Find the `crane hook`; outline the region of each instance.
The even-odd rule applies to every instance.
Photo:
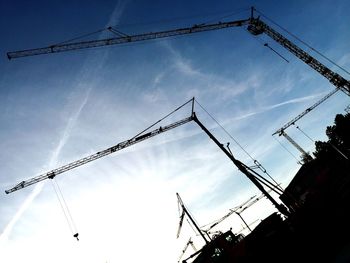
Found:
[[[78,239],[79,233],[76,233],[72,236],[74,237],[78,240],[76,241],[79,241],[79,237]]]

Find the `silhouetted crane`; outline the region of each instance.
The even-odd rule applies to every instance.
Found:
[[[10,189],[4,191],[8,194],[23,188],[47,179],[52,179],[59,174],[63,173],[100,158],[118,151],[159,134],[180,126],[193,120],[225,154],[242,173],[246,175],[251,182],[261,191],[282,214],[289,215],[288,209],[283,205],[278,203],[267,191],[264,186],[269,188],[275,191],[273,184],[266,179],[251,168],[235,158],[232,153],[228,151],[202,123],[198,119],[194,111],[194,98],[193,98],[182,105],[140,133],[128,140],[124,141],[106,149],[73,162],[32,178],[19,183]],[[190,102],[192,102],[192,109],[191,116],[178,121],[166,126],[162,126],[156,129],[146,133],[149,129],[157,124],[164,119]]]
[[[253,6],[251,9],[251,15],[249,19],[225,22],[220,22],[212,24],[196,24],[191,27],[155,32],[132,35],[126,34],[111,27],[106,28],[118,36],[116,37],[86,41],[63,43],[46,47],[9,52],[7,53],[7,57],[11,59],[29,56],[63,52],[75,50],[122,44],[177,36],[235,27],[239,27],[246,26],[248,31],[255,36],[264,33],[319,73],[331,82],[337,88],[308,108],[273,134],[283,135],[289,142],[299,150],[306,159],[312,159],[312,157],[285,132],[285,129],[300,119],[339,90],[350,96],[350,82],[338,74],[327,67],[315,58],[299,47],[263,21],[258,17],[253,17],[256,10]],[[266,42],[264,46],[271,48]]]
[[[10,59],[13,59],[22,57],[63,52],[75,50],[122,44],[136,42],[144,41],[190,34],[235,27],[247,26],[248,31],[254,35],[259,35],[263,33],[270,37],[323,76],[329,80],[336,88],[341,90],[349,96],[350,96],[350,82],[324,65],[281,34],[267,24],[258,17],[254,17],[254,11],[257,11],[253,6],[251,9],[251,15],[248,19],[210,24],[196,24],[190,27],[184,28],[174,29],[163,31],[138,34],[134,35],[126,34],[110,27],[107,29],[117,32],[117,37],[77,42],[65,43],[39,48],[8,52],[6,56]]]

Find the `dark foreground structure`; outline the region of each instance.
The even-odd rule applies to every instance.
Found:
[[[236,236],[230,231],[219,235],[197,253],[193,262],[200,263],[216,262],[220,263],[231,262],[350,262],[350,161],[343,159],[335,158],[331,160],[313,160],[303,165],[280,198],[286,204],[297,208],[288,218],[284,219],[278,213],[274,213],[262,221],[247,237]],[[299,202],[295,207],[295,200]]]

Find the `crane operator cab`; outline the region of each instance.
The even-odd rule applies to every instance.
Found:
[[[264,31],[262,24],[260,22],[259,17],[255,19],[253,18],[251,18],[250,22],[247,28],[247,29],[251,34],[255,36],[258,35],[262,34]]]

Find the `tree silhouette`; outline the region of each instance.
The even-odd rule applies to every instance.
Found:
[[[314,156],[318,159],[329,160],[333,160],[341,158],[344,159],[350,159],[350,127],[350,113],[344,115],[340,114],[337,114],[334,121],[334,125],[328,126],[326,130],[326,134],[328,138],[328,142],[316,141],[315,144],[315,149]]]

